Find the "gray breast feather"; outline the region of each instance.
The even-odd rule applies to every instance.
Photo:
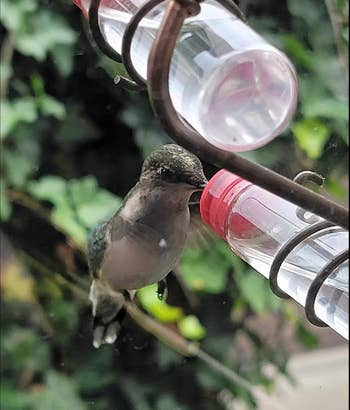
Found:
[[[170,218],[166,224],[160,224],[160,230],[159,231],[150,226],[139,221],[132,224],[121,219],[117,223],[113,225],[111,232],[111,242],[108,244],[102,266],[103,277],[114,290],[129,289],[137,289],[159,281],[165,277],[175,266],[184,246],[188,225],[188,216],[186,212],[178,218]]]

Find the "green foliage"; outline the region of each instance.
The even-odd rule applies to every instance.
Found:
[[[318,346],[318,341],[317,337],[308,330],[303,323],[299,322],[296,329],[298,339],[304,346],[310,349],[314,348]]]
[[[157,295],[156,291],[157,289],[157,285],[152,285],[142,289],[138,291],[138,298],[146,310],[159,320],[163,322],[175,322],[183,316],[183,312],[181,308],[168,305],[164,300],[160,300]]]
[[[300,66],[300,110],[303,118],[293,129],[297,143],[310,159],[314,160],[319,158],[328,139],[335,128],[340,130],[338,137],[348,144],[348,133],[347,129],[348,115],[348,99],[346,91],[346,74],[339,63],[339,57],[334,52],[333,38],[334,34],[325,7],[318,7],[315,1],[308,2],[289,0],[288,5],[289,12],[295,17],[294,27],[299,29],[303,20],[306,24],[298,34],[299,38],[307,38],[308,48],[300,43],[295,34],[284,36],[284,43],[288,52],[295,57]],[[341,10],[336,18],[341,19]],[[335,126],[336,122],[341,124],[340,128]],[[348,55],[343,57],[348,59]]]
[[[16,390],[11,386],[6,383],[1,383],[0,388],[0,408],[10,410],[30,410],[30,398],[27,394],[20,391]]]
[[[74,43],[76,38],[76,33],[71,29],[62,16],[52,12],[51,10],[40,6],[39,2],[32,0],[19,0],[15,3],[8,0],[3,0],[1,4],[2,8],[1,17],[1,22],[14,37],[15,46],[18,51],[24,55],[33,57],[41,63],[50,53],[54,58],[56,55],[56,48],[64,47],[70,49]],[[65,57],[68,61],[68,66],[66,61],[60,64],[61,58],[57,60],[57,68],[64,74],[69,74],[72,65],[71,61],[73,57],[71,53],[66,53]]]
[[[253,409],[254,401],[240,387],[230,384],[199,361],[186,359],[150,337],[127,321],[114,348],[107,345],[96,351],[91,345],[91,311],[86,306],[87,266],[79,251],[84,247],[87,233],[96,223],[111,216],[120,206],[121,199],[137,179],[142,159],[157,146],[170,141],[154,116],[146,96],[127,93],[113,86],[111,75],[124,74],[123,67],[106,58],[99,59],[86,41],[79,12],[70,1],[20,0],[1,0],[0,22],[2,27],[0,77],[1,81],[0,128],[1,159],[0,202],[2,229],[19,249],[9,254],[17,259],[5,261],[1,284],[3,312],[1,350],[3,382],[1,386],[0,407],[9,410],[73,409],[178,410],[198,409],[217,410],[225,407],[218,398],[223,390]],[[341,201],[346,199],[348,186],[345,156],[348,149],[348,98],[345,78],[348,38],[347,0],[334,0],[334,11],[341,38],[335,39],[326,6],[315,0],[290,0],[279,3],[263,0],[259,2],[247,2],[249,20],[255,28],[287,53],[296,66],[300,88],[298,109],[292,126],[266,147],[243,155],[291,177],[307,166],[326,175],[325,189]],[[274,348],[258,332],[249,328],[249,320],[258,315],[273,314],[286,326],[293,327],[296,340],[306,348],[315,348],[318,342],[289,304],[273,295],[266,281],[235,256],[224,242],[218,239],[209,246],[185,249],[179,268],[183,282],[177,291],[170,286],[168,301],[159,301],[155,285],[139,290],[137,301],[147,313],[188,339],[201,342],[207,351],[251,381],[271,390],[273,382],[262,373],[267,362],[286,375],[287,354],[282,343]],[[240,354],[237,341],[242,336],[251,352],[248,358]],[[250,5],[256,16],[250,15]]]
[[[50,201],[54,206],[51,212],[51,216],[54,222],[59,226],[79,243],[84,243],[86,239],[87,229],[91,229],[99,222],[109,218],[115,213],[121,204],[121,200],[111,193],[98,187],[96,179],[92,176],[88,176],[77,180],[72,180],[68,181],[59,177],[46,175],[39,180],[28,183],[28,190],[36,199]]]
[[[188,408],[189,407],[179,404],[178,401],[171,395],[163,395],[161,396],[160,396],[156,403],[155,410],[165,410],[172,409],[183,410],[187,410]]]
[[[177,324],[179,332],[187,339],[196,340],[200,340],[205,336],[206,332],[205,328],[201,324],[195,315],[184,316],[183,308],[178,307],[167,304],[165,300],[159,300],[157,293],[157,285],[152,285],[141,289],[137,293],[138,299],[146,311],[147,311],[158,320],[165,323],[173,323]]]
[[[193,315],[190,315],[183,318],[178,322],[179,330],[182,335],[188,339],[197,340],[199,340],[203,338],[206,334],[206,330],[200,323],[197,317]]]
[[[254,311],[258,314],[277,309],[280,305],[280,301],[272,294],[267,282],[263,277],[256,275],[256,272],[250,269],[244,272],[241,276],[237,282],[240,290],[241,295],[243,299],[250,307]]]
[[[186,284],[193,290],[211,293],[219,293],[224,290],[227,282],[227,278],[228,270],[232,263],[233,256],[228,249],[226,244],[221,241],[216,241],[214,245],[209,250],[201,248],[193,249],[187,248],[182,256],[180,267]]]
[[[6,182],[2,179],[0,179],[0,219],[4,221],[8,220],[11,214],[11,205],[7,197],[6,192]]]
[[[293,131],[295,135],[297,141],[301,149],[303,149],[309,158],[314,159],[318,159],[322,155],[324,147],[328,139],[330,134],[330,130],[326,125],[319,121],[314,119],[306,119],[299,122],[293,127]]]
[[[85,405],[79,396],[77,387],[73,380],[70,378],[54,371],[47,372],[45,383],[45,386],[43,390],[31,395],[32,410],[65,410],[69,408],[77,410],[85,410],[86,406]]]
[[[50,356],[48,347],[33,330],[14,327],[10,332],[6,334],[2,342],[2,354],[5,368],[11,368],[18,374],[25,369],[33,371],[44,371],[49,368]]]
[[[1,138],[4,138],[12,132],[19,124],[24,123],[30,123],[34,122],[37,118],[37,112],[34,98],[30,97],[25,97],[10,101],[3,101],[1,104],[1,119],[0,132]]]

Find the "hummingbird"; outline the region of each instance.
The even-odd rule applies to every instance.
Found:
[[[166,289],[165,278],[175,267],[184,248],[189,227],[190,218],[189,199],[194,192],[203,190],[207,182],[200,160],[193,154],[175,144],[166,144],[152,152],[144,161],[139,180],[126,196],[121,206],[111,219],[99,223],[90,234],[88,240],[88,264],[92,280],[89,297],[92,303],[93,327],[93,346],[98,348],[103,344],[113,344],[117,339],[126,311],[124,307],[125,302],[133,298],[137,290],[151,284],[158,283],[158,297],[162,298]]]

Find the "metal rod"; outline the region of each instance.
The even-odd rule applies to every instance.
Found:
[[[148,62],[147,82],[149,95],[154,111],[159,118],[168,134],[178,143],[197,155],[203,160],[220,168],[224,168],[281,197],[346,229],[349,227],[348,210],[324,197],[260,165],[253,163],[242,157],[215,147],[209,143],[182,118],[177,113],[171,101],[169,91],[169,75],[170,65],[177,38],[185,19],[189,16],[189,6],[193,9],[195,1],[171,0],[168,4],[163,20],[154,40]],[[226,1],[218,0],[219,4],[226,5]]]
[[[305,310],[307,319],[313,324],[320,327],[328,326],[318,318],[315,312],[315,301],[318,293],[324,283],[331,274],[343,263],[349,258],[349,251],[345,250],[339,254],[326,265],[322,270],[315,278],[311,284],[307,294],[305,305]]]
[[[121,55],[114,50],[104,38],[101,32],[99,25],[99,21],[98,16],[99,8],[101,4],[101,0],[91,0],[88,14],[88,18],[90,30],[93,38],[100,51],[113,60],[119,63],[123,63],[123,59]],[[145,89],[145,85],[140,83],[133,78],[129,79],[120,75],[117,75],[114,80],[115,84],[120,84],[124,88],[130,91],[142,91]]]
[[[139,24],[144,17],[154,8],[163,2],[165,0],[149,0],[141,6],[133,16],[132,16],[125,29],[122,40],[122,47],[121,45],[123,63],[129,75],[136,83],[145,88],[145,81],[135,68],[132,61],[131,54],[131,49],[132,41]]]
[[[121,55],[114,50],[104,38],[100,30],[99,25],[98,12],[101,0],[91,0],[88,14],[88,18],[89,24],[93,38],[100,50],[110,58],[117,62],[122,63],[122,59]]]
[[[270,269],[269,277],[269,281],[271,289],[276,295],[282,298],[288,299],[291,297],[283,291],[278,285],[278,275],[281,267],[283,263],[288,257],[293,250],[301,243],[315,233],[330,227],[334,226],[334,224],[328,221],[322,221],[308,227],[304,229],[298,233],[284,244],[279,250],[274,259]]]

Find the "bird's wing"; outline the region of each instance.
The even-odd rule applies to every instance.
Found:
[[[213,245],[217,239],[217,237],[213,231],[207,226],[201,218],[199,210],[199,205],[195,203],[190,205],[190,215],[191,215],[189,228],[186,245],[191,248],[201,248],[209,250]]]
[[[110,240],[110,233],[109,235],[110,227],[110,221],[105,221],[97,224],[95,228],[91,232],[88,238],[87,245],[87,254],[89,269],[92,276],[96,278],[100,278],[100,270],[103,260],[105,251],[107,247]]]

